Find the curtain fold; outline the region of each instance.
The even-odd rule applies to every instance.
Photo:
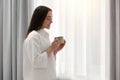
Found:
[[[110,0],[110,24],[111,22],[110,27],[110,80],[116,80],[116,0]]]
[[[3,24],[3,11],[2,13],[3,9],[3,0],[0,0],[0,64],[3,64],[3,53],[2,55],[3,51],[3,37],[2,39],[3,35],[3,26],[2,28]],[[3,65],[0,65],[0,80],[4,79],[3,78]]]
[[[116,80],[120,80],[120,1],[118,0],[116,0]]]
[[[32,0],[0,0],[0,65],[0,80],[23,80],[22,67],[22,51],[23,41],[25,38],[25,37],[32,12]]]
[[[120,1],[118,0],[110,0],[110,24],[111,22],[110,27],[110,41],[111,39],[110,44],[110,80],[120,80],[120,68],[119,70],[120,66],[120,50],[119,52],[120,48]]]

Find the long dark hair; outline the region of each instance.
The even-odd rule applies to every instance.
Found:
[[[28,34],[34,30],[36,30],[36,31],[41,29],[43,23],[47,15],[48,11],[53,11],[51,9],[45,6],[38,6],[34,11],[34,13],[33,13],[29,27],[29,29],[28,29],[26,37],[28,36]]]

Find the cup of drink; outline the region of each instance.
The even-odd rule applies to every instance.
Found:
[[[62,43],[64,43],[64,39],[63,36],[58,36],[60,37],[55,37]]]

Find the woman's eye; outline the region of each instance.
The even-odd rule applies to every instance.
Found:
[[[49,16],[48,15],[47,20],[51,20],[53,19]]]

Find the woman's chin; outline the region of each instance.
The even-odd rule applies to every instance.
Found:
[[[50,27],[45,28],[48,29],[50,29]]]

